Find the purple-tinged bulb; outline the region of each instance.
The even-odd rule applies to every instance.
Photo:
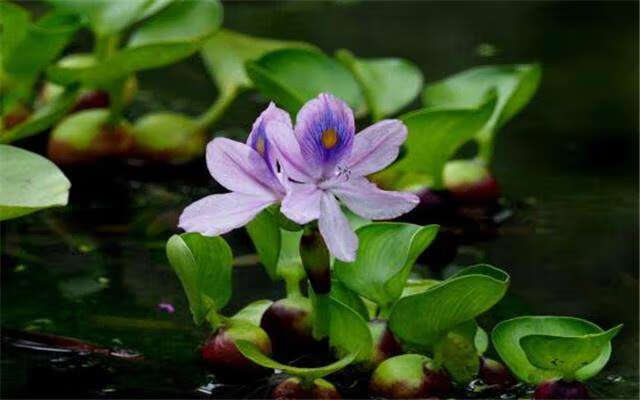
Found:
[[[491,203],[497,200],[501,194],[501,190],[497,182],[486,167],[480,163],[472,160],[456,160],[448,162],[445,166],[443,173],[443,179],[445,188],[449,190],[456,201],[462,204],[482,204]]]
[[[369,385],[370,395],[391,399],[410,399],[441,398],[447,396],[452,387],[449,375],[443,370],[434,370],[433,361],[428,357],[416,354],[406,354],[390,358],[380,364],[373,374]]]
[[[365,368],[370,369],[374,369],[382,362],[392,357],[402,354],[402,347],[388,327],[387,320],[375,319],[369,322],[369,327],[372,335],[373,343],[373,350],[372,355],[369,361],[365,363]]]
[[[580,382],[576,381],[567,381],[560,379],[558,380],[547,381],[538,385],[534,393],[533,399],[589,399],[591,396],[586,386]]]
[[[518,383],[514,376],[510,372],[502,363],[486,357],[480,357],[480,362],[479,377],[488,385],[493,385],[498,386],[501,388],[508,388],[513,386]]]
[[[334,385],[323,379],[316,379],[314,382],[307,386],[303,385],[303,383],[299,378],[291,377],[282,382],[275,387],[272,392],[272,398],[278,400],[301,399],[340,399],[341,397]]]
[[[270,340],[268,336],[261,328],[249,323],[238,323],[229,327],[221,328],[217,332],[212,334],[206,339],[201,348],[201,356],[203,361],[211,370],[217,376],[225,380],[234,382],[257,377],[262,376],[268,373],[267,369],[254,363],[243,355],[237,348],[235,344],[235,340],[244,340],[249,341],[256,345],[265,355],[271,355],[272,349]]]
[[[287,298],[276,301],[266,310],[262,317],[260,324],[261,328],[267,333],[272,342],[275,355],[286,357],[300,354],[313,348],[319,344],[312,336],[312,324],[311,315],[312,307],[310,299],[300,296]]]

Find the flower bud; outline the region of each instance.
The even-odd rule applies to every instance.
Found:
[[[336,388],[329,382],[323,379],[315,379],[311,385],[307,386],[304,385],[300,378],[292,377],[282,382],[275,387],[272,392],[272,398],[280,400],[295,399],[340,399],[341,397]]]
[[[192,119],[185,115],[174,113],[164,112],[146,115],[136,122],[133,128],[133,134],[135,142],[135,154],[149,160],[180,164],[191,160],[203,154],[206,140],[205,134]]]
[[[300,244],[300,256],[311,285],[316,294],[328,294],[331,288],[330,265],[330,255],[323,238],[318,229],[313,229],[308,232],[305,232],[302,236]]]

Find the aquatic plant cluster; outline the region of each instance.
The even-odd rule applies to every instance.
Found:
[[[390,398],[433,398],[453,396],[460,387],[479,386],[488,394],[507,391],[524,384],[536,386],[535,398],[587,398],[584,382],[602,370],[611,355],[611,341],[622,326],[605,331],[587,320],[556,316],[522,316],[498,323],[489,335],[476,320],[499,302],[507,290],[511,279],[505,270],[484,264],[471,266],[441,280],[411,278],[414,265],[423,252],[428,255],[439,234],[439,226],[389,221],[418,208],[449,201],[461,204],[490,204],[500,197],[500,188],[490,171],[495,134],[530,101],[539,84],[542,69],[536,64],[480,66],[423,87],[423,75],[411,61],[395,58],[361,59],[345,49],[329,56],[312,44],[257,38],[221,28],[223,8],[218,1],[132,0],[125,2],[93,2],[78,0],[48,0],[54,8],[34,22],[27,11],[13,3],[1,2],[3,41],[0,77],[3,104],[0,134],[0,220],[19,217],[44,208],[67,204],[70,182],[51,160],[8,144],[49,130],[48,157],[57,164],[78,164],[106,157],[131,158],[180,164],[205,155],[212,177],[230,192],[207,196],[184,209],[178,225],[187,232],[170,238],[166,247],[168,260],[182,283],[195,324],[211,328],[200,349],[202,361],[222,380],[249,380],[278,370],[289,376],[272,389],[273,398],[340,398],[331,376],[347,369],[367,377],[370,396]],[[172,64],[199,53],[218,89],[218,98],[202,115],[195,117],[166,111],[154,112],[129,123],[125,112],[137,90],[136,72]],[[232,295],[233,252],[221,235],[244,226],[271,280],[285,282],[286,297],[252,302],[230,317],[223,312]],[[270,104],[255,121],[245,143],[217,136],[207,144],[207,132],[242,91],[254,89]],[[94,52],[60,56],[79,29],[87,27],[94,34]],[[460,158],[458,152],[465,143],[476,143],[478,151],[472,158]],[[424,107],[390,119],[411,104],[421,93]],[[484,356],[491,343],[500,360]],[[368,117],[371,125],[357,132],[356,126]],[[326,362],[301,362],[309,354]]]
[[[491,333],[492,344],[506,365],[482,355],[488,349],[489,335],[475,322],[477,317],[491,308],[505,295],[511,277],[503,270],[486,264],[468,267],[442,281],[407,279],[418,256],[427,249],[437,234],[439,226],[373,221],[395,218],[413,209],[420,200],[413,194],[380,190],[363,176],[382,170],[396,159],[408,133],[400,120],[382,120],[354,135],[354,115],[344,102],[329,94],[322,94],[301,106],[294,128],[287,113],[271,103],[255,122],[246,144],[219,138],[207,145],[207,164],[214,179],[232,192],[207,196],[184,209],[179,226],[189,232],[171,237],[166,252],[186,291],[196,324],[208,321],[213,331],[202,345],[202,359],[219,377],[231,379],[263,374],[275,368],[291,376],[273,388],[273,398],[340,398],[338,390],[324,377],[352,365],[363,371],[371,371],[369,395],[386,398],[442,398],[450,395],[455,386],[464,386],[479,377],[488,389],[507,390],[521,381],[538,385],[534,398],[587,398],[587,388],[580,383],[598,373],[609,359],[612,339],[622,326],[605,331],[590,322],[576,318],[527,316],[500,322]],[[287,296],[277,301],[265,300],[252,303],[230,318],[219,314],[231,295],[232,250],[219,235],[245,225],[271,278],[286,280]],[[308,353],[325,350],[338,360],[327,365],[314,367],[286,364]],[[305,276],[308,282],[306,297],[300,289]]]

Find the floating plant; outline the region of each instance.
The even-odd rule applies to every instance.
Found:
[[[494,329],[491,336],[497,352],[516,376],[525,382],[538,385],[534,397],[543,399],[548,398],[584,398],[589,397],[587,388],[581,383],[596,375],[608,362],[611,352],[611,341],[618,333],[623,325],[619,325],[607,331],[586,320],[568,317],[542,316],[524,316],[501,322]]]

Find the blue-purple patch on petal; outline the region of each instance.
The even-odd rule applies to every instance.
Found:
[[[295,128],[295,132],[303,157],[316,168],[322,169],[323,175],[327,177],[333,174],[338,163],[350,154],[353,145],[355,126],[353,113],[346,103],[332,95],[324,93],[306,103],[298,113]]]
[[[289,115],[283,110],[278,108],[272,101],[267,108],[263,111],[253,124],[251,132],[247,140],[247,144],[259,153],[265,160],[272,171],[275,171],[275,156],[274,151],[266,135],[266,127],[270,121],[279,121],[291,127],[291,120]]]

